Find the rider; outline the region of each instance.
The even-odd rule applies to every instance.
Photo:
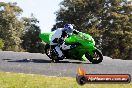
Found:
[[[63,60],[64,58],[64,54],[63,56],[62,50],[72,49],[73,48],[77,47],[77,45],[67,45],[65,44],[65,40],[68,36],[74,34],[72,33],[77,34],[79,33],[77,30],[73,29],[73,25],[71,24],[66,24],[65,23],[64,28],[60,28],[56,30],[52,37],[50,42],[51,48],[53,48],[55,51],[57,55],[59,60]]]

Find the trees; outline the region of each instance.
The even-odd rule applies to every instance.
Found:
[[[103,53],[106,55],[110,56],[114,58],[131,59],[130,57],[132,52],[131,50],[132,48],[132,44],[131,46],[132,40],[131,42],[132,38],[132,30],[131,32],[132,27],[132,23],[131,22],[132,18],[131,9],[132,11],[132,6],[128,6],[126,3],[121,0],[116,0],[114,1],[108,1],[108,5],[106,7],[106,12],[107,13],[103,14],[102,18],[103,18],[101,23],[100,24],[100,28],[104,30],[103,35],[103,43],[102,45],[103,49]]]
[[[38,36],[41,31],[39,27],[39,26],[36,25],[37,21],[38,22],[36,18],[34,17],[29,18],[23,17],[24,18],[20,17],[20,16],[23,10],[18,6],[17,7],[17,3],[8,3],[0,2],[0,39],[2,39],[4,42],[4,46],[3,50],[20,51],[21,51],[23,47],[26,51],[31,52],[41,52],[43,53],[44,46],[39,40],[39,36]],[[2,41],[0,40],[0,48],[3,47]]]
[[[39,27],[38,25],[37,27],[36,23],[38,23],[37,19],[35,17],[27,18],[26,17],[22,18],[22,19],[25,26],[25,30],[23,31],[23,35],[21,39],[24,40],[22,42],[22,46],[25,50],[26,48],[26,51],[33,53],[44,53],[44,44],[42,44],[40,39],[39,36],[39,35],[41,31]]]
[[[112,57],[113,58],[119,58],[126,59],[130,58],[132,51],[132,30],[132,15],[131,10],[132,12],[132,6],[126,4],[126,0],[65,0],[60,3],[60,10],[56,12],[56,23],[53,28],[52,30],[54,30],[56,28],[61,27],[66,23],[70,23],[75,25],[76,26],[75,28],[81,31],[85,32],[89,32],[94,37],[96,41],[98,46],[100,46],[104,55],[107,55]]]
[[[2,38],[3,39],[5,43],[4,50],[11,50],[18,51],[20,47],[19,44],[20,46],[21,41],[20,37],[21,35],[22,29],[23,31],[23,26],[22,22],[18,19],[18,16],[21,14],[22,10],[19,6],[16,5],[16,3],[8,3],[0,2],[0,38]]]
[[[4,43],[2,39],[0,39],[0,48],[1,50],[4,46]]]

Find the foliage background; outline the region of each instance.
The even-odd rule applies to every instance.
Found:
[[[37,23],[39,22],[32,14],[31,17],[27,18],[28,17],[21,17],[21,13],[24,11],[18,6],[17,7],[17,3],[10,3],[0,2],[0,39],[3,39],[1,40],[0,41],[0,48],[4,49],[2,50],[19,51],[25,51],[33,53],[40,53],[44,52],[44,44],[42,44],[40,40],[38,35],[40,35],[38,34],[42,32],[41,31],[39,27],[38,25],[37,27]],[[4,40],[4,44],[3,42]]]
[[[127,3],[127,0],[63,0],[60,4],[60,9],[55,13],[56,15],[56,23],[52,29],[51,28],[52,31],[63,26],[65,23],[69,23],[74,24],[74,28],[78,30],[83,32],[88,33],[93,36],[96,41],[96,44],[99,49],[103,52],[103,55],[109,56],[113,58],[122,59],[132,59],[132,5]],[[41,30],[37,24],[39,22],[32,14],[31,17],[20,17],[23,12],[23,11],[18,5],[17,7],[17,3],[10,3],[0,2],[0,49],[4,50],[19,51],[25,51],[33,53],[44,53],[44,47],[45,45],[43,44],[38,36],[41,31]]]
[[[75,25],[75,29],[76,29],[83,32],[89,33],[93,36],[96,41],[96,43],[97,47],[101,49],[103,53],[103,55],[109,56],[113,58],[132,59],[132,4],[128,4],[127,0],[63,0],[60,4],[60,11],[59,9],[56,13],[56,23],[52,29],[52,31],[56,29],[56,28],[63,27],[64,24],[66,23],[70,23]]]

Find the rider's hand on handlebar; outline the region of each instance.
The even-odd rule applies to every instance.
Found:
[[[77,47],[77,45],[73,44],[75,45],[71,45],[70,48],[72,49]]]
[[[79,33],[79,31],[75,31],[77,30],[73,31],[73,33],[78,35]]]

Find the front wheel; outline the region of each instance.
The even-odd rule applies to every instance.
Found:
[[[103,59],[103,54],[102,56],[101,50],[100,52],[97,48],[94,52],[93,50],[94,54],[93,57],[88,53],[85,54],[86,58],[91,62],[94,64],[96,64],[101,63]]]

